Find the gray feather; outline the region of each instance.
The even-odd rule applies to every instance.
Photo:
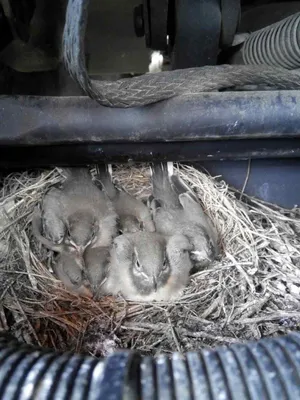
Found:
[[[126,231],[131,230],[130,226],[132,227],[132,231],[136,231],[136,229],[139,225],[139,221],[141,221],[143,225],[144,229],[151,232],[155,230],[150,211],[144,203],[140,200],[132,196],[128,193],[123,190],[120,190],[115,187],[112,181],[112,178],[109,172],[109,167],[106,165],[99,165],[97,168],[98,177],[103,186],[104,189],[112,202],[115,209],[118,215],[120,222],[121,227],[121,231]],[[136,219],[138,223],[131,224]]]
[[[171,184],[170,175],[170,168],[168,168],[168,163],[163,162],[161,163],[155,163],[151,165],[153,194],[154,198],[161,202],[163,202],[166,207],[179,208],[181,207],[176,193],[173,189]]]
[[[109,198],[112,200],[118,195],[117,190],[112,181],[112,179],[109,166],[106,164],[100,164],[96,165],[97,177],[101,183]]]

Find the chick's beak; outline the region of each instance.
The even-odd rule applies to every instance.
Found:
[[[191,254],[192,259],[196,260],[200,260],[209,258],[206,252],[202,251],[192,251]]]
[[[71,250],[72,252],[76,253],[77,256],[82,257],[83,254],[85,250],[86,246],[84,246],[78,245],[73,242],[70,242]]]
[[[87,246],[83,245],[78,245],[73,242],[72,245],[78,254],[81,255],[83,254]]]
[[[77,249],[78,253],[82,255],[84,252],[87,246],[77,246]]]

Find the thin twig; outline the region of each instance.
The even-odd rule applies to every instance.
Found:
[[[232,324],[240,324],[244,325],[251,324],[256,324],[265,322],[270,321],[292,318],[300,319],[300,312],[294,311],[296,312],[280,312],[263,316],[257,317],[240,319],[235,321],[232,321]]]
[[[3,305],[0,304],[0,331],[8,331],[9,328],[8,323],[6,318],[4,309]]]
[[[241,342],[240,340],[223,336],[219,336],[205,332],[201,331],[193,332],[187,329],[181,327],[177,329],[178,333],[182,336],[207,339],[220,342],[227,343],[237,343]],[[149,332],[149,329],[156,333],[165,333],[169,325],[162,323],[155,324],[147,323],[126,323],[121,326],[121,328],[126,329],[135,330],[143,332]]]
[[[37,334],[34,329],[25,312],[24,311],[22,306],[17,297],[13,288],[11,288],[11,291],[15,300],[17,305],[18,305],[20,311],[26,321],[28,326],[29,326],[30,330],[32,333],[37,343],[41,346],[41,343],[39,339]]]
[[[242,201],[245,189],[247,185],[249,178],[251,167],[251,158],[249,158],[248,161],[247,172],[243,186],[240,193],[240,198],[239,196],[240,201]]]
[[[173,326],[170,316],[167,310],[166,311],[167,319],[170,327],[173,339],[175,344],[177,348],[177,350],[180,354],[182,351],[181,346],[177,337],[177,333],[174,327]]]

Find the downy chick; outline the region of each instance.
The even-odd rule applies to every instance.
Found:
[[[90,244],[95,243],[99,246],[109,246],[113,238],[116,234],[116,214],[107,196],[95,186],[87,169],[83,168],[70,168],[63,169],[66,179],[61,188],[52,188],[45,196],[42,207],[43,211],[44,230],[49,237],[56,243],[64,242],[71,245],[81,254]]]
[[[169,237],[167,244],[167,257],[170,265],[171,273],[166,285],[165,286],[162,291],[161,296],[163,300],[171,299],[172,300],[176,299],[181,296],[184,289],[187,285],[189,281],[190,273],[193,267],[190,256],[190,251],[192,250],[192,246],[188,238],[183,235],[177,234]]]
[[[142,228],[142,223],[135,217],[131,215],[124,215],[119,217],[119,221],[120,231],[122,233],[133,233],[141,231],[143,227]]]
[[[32,218],[32,231],[37,240],[43,244],[44,246],[53,251],[59,253],[56,261],[53,266],[53,269],[58,279],[62,281],[67,289],[73,292],[83,296],[91,297],[91,293],[85,284],[83,270],[84,266],[82,257],[78,253],[73,247],[63,244],[55,244],[41,235],[42,223],[40,211],[36,210],[35,211]]]
[[[84,253],[85,273],[90,283],[91,288],[93,293],[96,298],[102,293],[102,287],[106,279],[110,260],[110,247],[88,247]]]
[[[188,187],[180,180],[178,176],[173,175],[173,163],[161,163],[159,164],[154,164],[152,168],[152,182],[154,199],[151,203],[156,230],[161,234],[168,235],[181,234],[188,238],[192,246],[191,257],[197,268],[206,266],[213,261],[218,253],[218,239],[216,231],[210,219],[204,212],[196,197]]]
[[[70,291],[82,296],[88,297],[92,298],[92,294],[86,283],[84,279],[83,270],[83,262],[80,258],[76,252],[76,250],[71,248],[66,251],[63,251],[60,253],[56,262],[53,266],[54,271],[59,280],[63,282],[64,286]]]
[[[170,242],[168,245],[166,238],[156,233],[144,232],[122,234],[115,239],[111,253],[111,263],[109,269],[108,278],[104,288],[105,292],[115,295],[119,293],[128,299],[141,301],[164,300],[177,297],[183,288],[188,283],[189,271],[191,266],[188,254],[184,254],[187,241],[182,241],[182,245],[173,255],[174,245],[178,246],[178,241]]]
[[[140,200],[132,196],[123,190],[117,189],[113,183],[112,180],[108,165],[99,165],[97,168],[98,178],[112,203],[115,210],[119,217],[120,226],[123,233],[130,232],[137,232],[140,228],[141,225],[145,231],[154,232],[155,228],[150,211],[146,205]]]
[[[52,243],[61,244],[65,240],[66,234],[66,227],[64,222],[61,218],[61,211],[62,207],[61,200],[61,191],[57,188],[53,187],[46,193],[43,199],[41,207],[42,213],[41,217],[42,219],[43,231]]]

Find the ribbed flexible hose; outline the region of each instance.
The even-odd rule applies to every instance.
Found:
[[[300,13],[297,13],[285,19],[260,30],[253,33],[247,38],[244,44],[242,52],[244,64],[258,65],[265,64],[270,66],[281,67],[288,69],[295,69],[300,68]]]
[[[172,354],[170,358],[161,355],[156,359],[149,357],[142,357],[133,352],[118,352],[103,360],[77,355],[57,353],[49,350],[38,349],[19,344],[4,337],[0,339],[0,399],[11,400],[65,400],[69,399],[80,400],[170,400],[242,400],[246,399],[259,400],[300,400],[300,334],[292,334],[288,336],[274,339],[263,339],[255,343],[246,344],[189,353],[184,357],[176,353]]]

